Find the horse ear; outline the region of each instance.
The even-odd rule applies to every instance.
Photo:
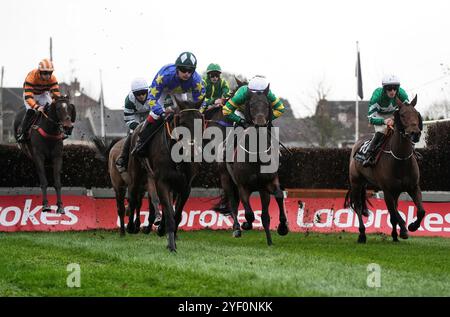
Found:
[[[236,80],[237,86],[238,88],[244,85],[245,85],[245,83],[241,81],[235,76],[234,75],[235,82]]]
[[[423,121],[422,117],[420,113],[418,113],[419,121],[419,128],[421,132],[423,129]]]
[[[76,111],[75,106],[74,104],[70,104],[71,109],[70,113],[71,111],[70,117],[71,115],[71,122],[74,123],[76,119]]]
[[[267,96],[269,92],[270,88],[270,83],[266,88],[263,93],[264,93],[265,96]]]
[[[417,93],[414,98],[411,102],[410,105],[414,107],[416,106],[417,102]]]
[[[70,97],[70,93],[67,93],[64,97],[68,100],[70,100],[71,96]]]
[[[396,99],[396,103],[399,108],[400,108],[404,105],[401,101],[397,95],[395,101]]]

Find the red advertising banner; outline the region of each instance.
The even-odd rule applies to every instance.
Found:
[[[33,231],[57,231],[76,230],[113,229],[118,227],[118,220],[115,199],[101,199],[84,196],[63,196],[65,214],[61,215],[54,212],[41,213],[41,199],[40,195],[20,195],[18,196],[0,196],[0,232]],[[303,232],[307,231],[316,232],[358,232],[359,223],[355,213],[350,209],[343,208],[344,198],[305,198],[300,200],[296,198],[286,198],[285,205],[290,231],[295,232]],[[211,208],[214,202],[211,198],[190,198],[184,209],[180,226],[180,230],[198,230],[206,228],[215,229],[231,229],[232,221],[230,217],[214,212]],[[435,236],[450,237],[450,202],[444,202],[434,203],[428,202],[423,204],[427,213],[420,228],[411,235],[424,236]],[[369,217],[364,218],[367,233],[380,232],[390,234],[391,226],[387,209],[383,199],[370,199],[371,204]],[[398,206],[400,214],[408,224],[415,220],[417,210],[413,202],[405,201],[400,201]],[[255,221],[252,226],[256,229],[262,229],[261,216],[261,206],[259,197],[251,197],[251,204],[255,214]],[[270,206],[271,228],[275,230],[279,222],[279,215],[277,203],[272,198]],[[141,215],[142,226],[148,225],[148,201],[144,200]],[[244,211],[241,205],[238,219],[241,223],[245,221]],[[56,199],[55,195],[50,195],[49,200],[53,203]]]

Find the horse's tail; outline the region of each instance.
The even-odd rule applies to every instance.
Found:
[[[366,216],[368,215],[368,205],[372,206],[367,195],[366,186],[367,185],[365,185],[361,187],[360,192],[356,193],[350,188],[347,192],[345,198],[344,204],[344,208],[352,208],[357,213],[360,209],[362,213],[362,214]]]
[[[109,156],[109,154],[113,146],[119,141],[120,141],[120,138],[112,140],[110,144],[108,145],[106,145],[104,141],[100,138],[95,136],[92,140],[96,147],[98,151],[101,155],[101,157],[104,161],[108,162]]]

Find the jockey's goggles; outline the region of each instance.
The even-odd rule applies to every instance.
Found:
[[[133,92],[134,96],[137,96],[135,97],[142,95],[147,95],[148,91],[146,88],[145,90],[141,90]]]
[[[384,87],[385,91],[390,91],[395,90],[397,91],[399,87],[398,85],[387,85]]]
[[[178,70],[183,73],[190,73],[192,74],[195,70],[196,69],[189,67],[185,67],[182,66],[178,67]]]
[[[51,76],[52,75],[52,71],[40,71],[40,74],[43,75],[47,75]]]
[[[220,77],[220,73],[216,72],[210,72],[209,75],[210,78],[218,78]]]

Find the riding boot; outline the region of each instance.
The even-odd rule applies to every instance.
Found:
[[[365,159],[362,164],[364,168],[365,167],[372,166],[376,163],[375,162],[376,157],[375,152],[379,145],[383,142],[384,138],[384,134],[381,132],[376,132],[370,143],[369,147],[366,152]]]
[[[150,122],[146,120],[138,136],[138,138],[135,146],[132,152],[131,153],[132,155],[136,155],[141,157],[145,157],[146,151],[146,146],[150,137],[160,125],[156,122]]]
[[[27,109],[27,110],[21,124],[21,128],[20,133],[19,133],[17,138],[17,142],[21,143],[25,143],[29,138],[28,132],[31,127],[33,120],[34,117],[36,112],[32,109]]]
[[[116,161],[116,166],[120,174],[126,172],[128,164],[129,158],[129,154],[131,142],[132,135],[130,134],[129,134],[126,139],[125,141],[120,155]]]

